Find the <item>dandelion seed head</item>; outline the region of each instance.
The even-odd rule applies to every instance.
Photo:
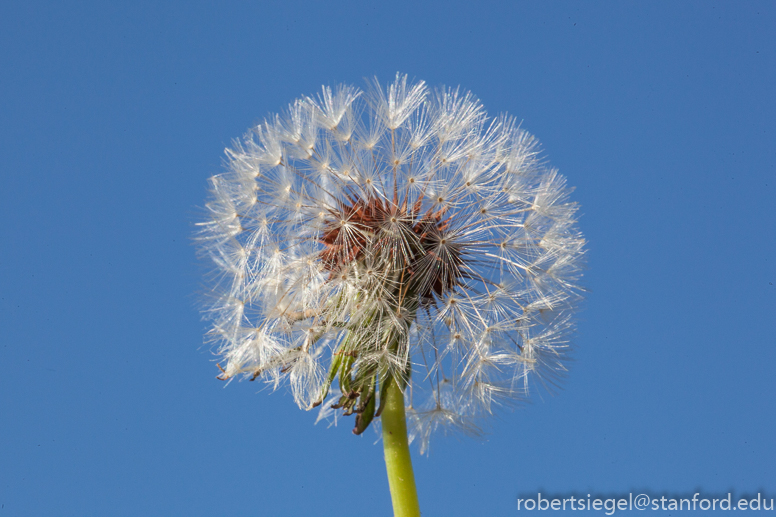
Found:
[[[535,384],[552,389],[565,372],[586,244],[576,225],[577,207],[564,177],[543,163],[537,141],[506,115],[490,119],[479,101],[471,93],[449,88],[433,90],[400,74],[386,87],[375,80],[364,90],[343,84],[293,102],[282,115],[271,116],[226,150],[227,171],[210,179],[210,197],[197,236],[201,251],[213,264],[211,301],[203,311],[211,326],[208,337],[223,362],[221,379],[243,376],[278,387],[287,384],[300,408],[322,407],[319,417],[358,414],[358,433],[379,417],[380,388],[393,376],[404,388],[412,434],[425,452],[431,435],[436,429],[478,434],[481,422],[500,406],[522,399]]]

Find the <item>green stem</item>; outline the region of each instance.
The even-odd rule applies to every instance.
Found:
[[[420,512],[408,441],[404,403],[404,395],[395,380],[391,376],[388,381],[390,384],[387,389],[386,400],[381,416],[385,459],[394,512],[394,517],[420,517]]]

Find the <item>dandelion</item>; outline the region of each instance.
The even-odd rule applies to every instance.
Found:
[[[299,407],[354,416],[354,433],[361,434],[374,422],[381,422],[395,514],[417,515],[417,503],[408,447],[408,433],[426,452],[431,434],[438,429],[477,433],[481,422],[498,407],[524,398],[536,380],[551,388],[566,370],[573,311],[580,297],[578,285],[585,241],[576,226],[577,205],[570,200],[565,178],[543,162],[537,141],[508,116],[490,117],[472,94],[448,87],[434,91],[399,74],[386,89],[375,81],[364,91],[353,86],[324,87],[319,95],[296,100],[285,113],[267,119],[227,150],[227,171],[210,179],[211,198],[198,237],[202,250],[214,263],[209,335],[223,361],[221,380],[244,376],[277,386],[287,382]]]

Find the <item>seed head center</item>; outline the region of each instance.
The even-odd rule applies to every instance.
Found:
[[[361,270],[364,279],[377,277],[392,280],[376,288],[371,282],[362,285],[364,289],[378,289],[382,292],[395,292],[389,298],[401,299],[416,298],[421,303],[431,303],[435,297],[452,290],[459,283],[463,262],[460,251],[443,236],[451,224],[450,218],[443,218],[444,210],[429,209],[423,213],[421,203],[410,204],[406,202],[356,198],[341,202],[325,221],[319,242],[323,245],[320,255],[324,269],[330,273],[330,278],[345,280]],[[440,243],[446,246],[444,255],[435,251]],[[354,285],[359,288],[355,275],[352,279]],[[346,226],[358,231],[346,231]]]

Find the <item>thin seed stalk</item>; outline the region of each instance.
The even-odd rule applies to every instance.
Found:
[[[390,384],[387,389],[386,402],[381,415],[384,452],[388,478],[394,512],[394,517],[420,517],[420,512],[409,447],[403,394],[393,376],[389,376],[387,380]]]

